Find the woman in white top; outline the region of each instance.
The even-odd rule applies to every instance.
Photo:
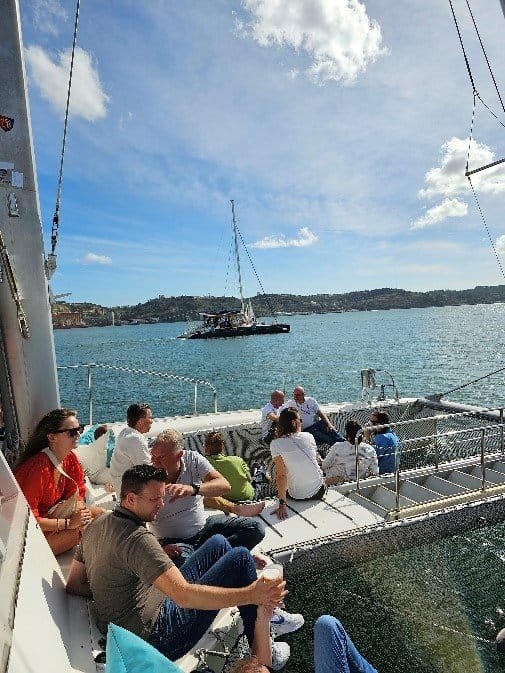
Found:
[[[324,460],[322,462],[322,467],[325,472],[327,485],[338,484],[348,481],[356,481],[356,461],[355,440],[358,433],[362,428],[358,422],[351,420],[346,423],[345,430],[346,441],[333,444]],[[376,451],[371,445],[361,441],[358,447],[359,465],[359,475],[361,479],[366,477],[379,474],[378,461]]]
[[[301,419],[297,409],[287,408],[280,413],[277,430],[277,438],[271,442],[270,449],[276,469],[277,487],[279,502],[278,509],[274,511],[280,519],[287,519],[286,496],[299,500],[321,499],[325,492],[324,478],[317,459],[317,449],[315,441],[312,435],[306,432],[301,432]]]

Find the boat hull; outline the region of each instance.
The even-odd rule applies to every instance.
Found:
[[[178,338],[193,339],[203,339],[226,338],[267,334],[290,333],[290,325],[279,323],[277,324],[259,324],[247,326],[241,326],[233,328],[216,328],[212,330],[199,329],[179,336]]]

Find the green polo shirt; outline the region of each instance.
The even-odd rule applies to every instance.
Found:
[[[254,496],[254,489],[250,481],[250,473],[247,465],[243,459],[237,456],[227,456],[223,454],[206,455],[206,457],[213,467],[217,471],[228,480],[231,486],[231,491],[223,496],[233,501],[243,501],[252,500]]]

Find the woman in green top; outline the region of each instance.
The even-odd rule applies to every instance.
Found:
[[[231,486],[230,492],[226,494],[226,498],[234,503],[253,500],[254,496],[254,489],[251,483],[251,477],[248,466],[244,460],[237,456],[229,456],[224,454],[224,443],[223,438],[220,432],[212,431],[206,435],[204,445],[205,451],[205,455],[215,470],[227,479]],[[215,507],[215,503],[210,502],[213,498],[206,498],[203,504],[207,507]],[[264,508],[265,502],[256,503],[258,509],[257,514]],[[250,513],[249,516],[254,515]]]

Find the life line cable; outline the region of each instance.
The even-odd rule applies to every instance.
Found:
[[[67,91],[66,105],[60,159],[55,208],[52,222],[51,241],[51,252],[47,259],[52,261],[46,265],[52,267],[52,273],[56,267],[56,248],[59,230],[59,219],[61,198],[63,171],[67,132],[72,81],[76,46],[80,5],[80,0],[77,0],[76,5],[70,67]]]
[[[505,162],[505,158],[493,162],[469,171],[469,163],[475,120],[476,103],[478,99],[483,106],[495,119],[501,126],[505,128],[505,124],[486,102],[481,97],[476,87],[469,60],[464,45],[462,36],[454,8],[452,0],[448,0],[451,10],[472,89],[473,95],[473,105],[465,169],[465,176],[469,183],[483,226],[485,230],[502,276],[505,278],[505,272],[497,251],[475,188],[472,181],[471,176],[476,173],[496,166]],[[505,112],[505,106],[501,95],[486,51],[472,11],[470,5],[469,0],[466,0],[466,4],[471,17],[474,28],[490,74],[495,89],[503,111]]]

